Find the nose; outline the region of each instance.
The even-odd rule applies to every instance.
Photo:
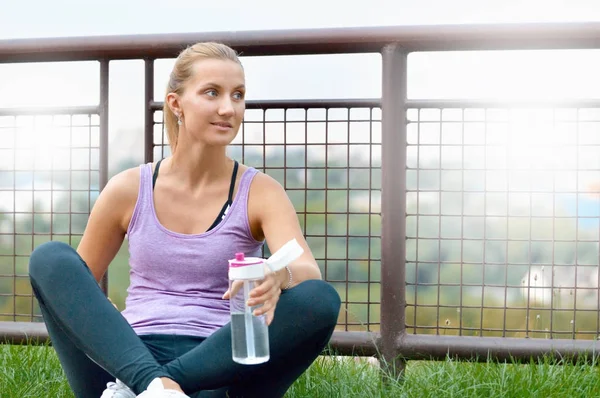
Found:
[[[233,104],[231,99],[224,96],[220,102],[218,111],[219,115],[224,116],[232,116],[235,112]]]

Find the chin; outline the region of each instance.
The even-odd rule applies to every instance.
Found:
[[[227,134],[229,135],[225,135],[218,137],[214,137],[213,139],[207,140],[207,144],[210,146],[219,147],[224,147],[229,145],[234,140],[236,135],[231,135]]]

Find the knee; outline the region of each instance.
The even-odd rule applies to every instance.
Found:
[[[65,269],[72,265],[79,257],[73,248],[66,243],[55,241],[50,241],[37,246],[30,255],[29,264],[29,277],[39,283],[49,279],[53,279],[53,275],[60,274],[64,275]]]
[[[301,294],[299,298],[305,307],[306,312],[313,315],[317,324],[327,328],[333,328],[337,323],[341,304],[341,300],[339,295],[332,285],[322,280],[308,280],[303,282],[296,287]]]

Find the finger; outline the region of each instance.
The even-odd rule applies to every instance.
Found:
[[[249,295],[250,297],[255,298],[263,295],[270,291],[275,287],[277,287],[277,283],[274,278],[270,277],[268,277],[263,280],[263,282],[251,290],[250,294]]]
[[[238,292],[243,286],[243,281],[239,280],[235,280],[237,281],[233,281],[233,282],[230,289],[228,289],[226,293],[227,297],[223,296],[223,298],[231,298],[231,297],[236,295]]]
[[[279,296],[277,296],[272,298],[265,301],[264,304],[255,309],[253,312],[254,315],[259,316],[267,313],[274,310],[278,302]]]
[[[272,322],[274,318],[274,308],[273,310],[268,312],[266,315],[266,323],[268,327]]]
[[[275,303],[273,303],[267,302],[262,306],[258,308],[253,311],[253,315],[258,316],[265,315],[263,314],[268,314],[269,312],[273,312],[275,307]]]
[[[265,305],[269,301],[273,301],[277,302],[281,293],[280,289],[276,286],[270,290],[269,290],[262,295],[261,296],[253,297],[249,299],[247,304],[250,306],[254,306],[262,304]]]
[[[228,289],[224,294],[222,297],[222,299],[230,299],[230,290]]]

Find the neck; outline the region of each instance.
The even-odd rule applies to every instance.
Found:
[[[209,147],[197,145],[189,146],[178,146],[173,154],[168,160],[166,173],[174,176],[186,186],[192,189],[203,186],[220,179],[224,176],[230,177],[233,161],[226,156],[226,147]]]

